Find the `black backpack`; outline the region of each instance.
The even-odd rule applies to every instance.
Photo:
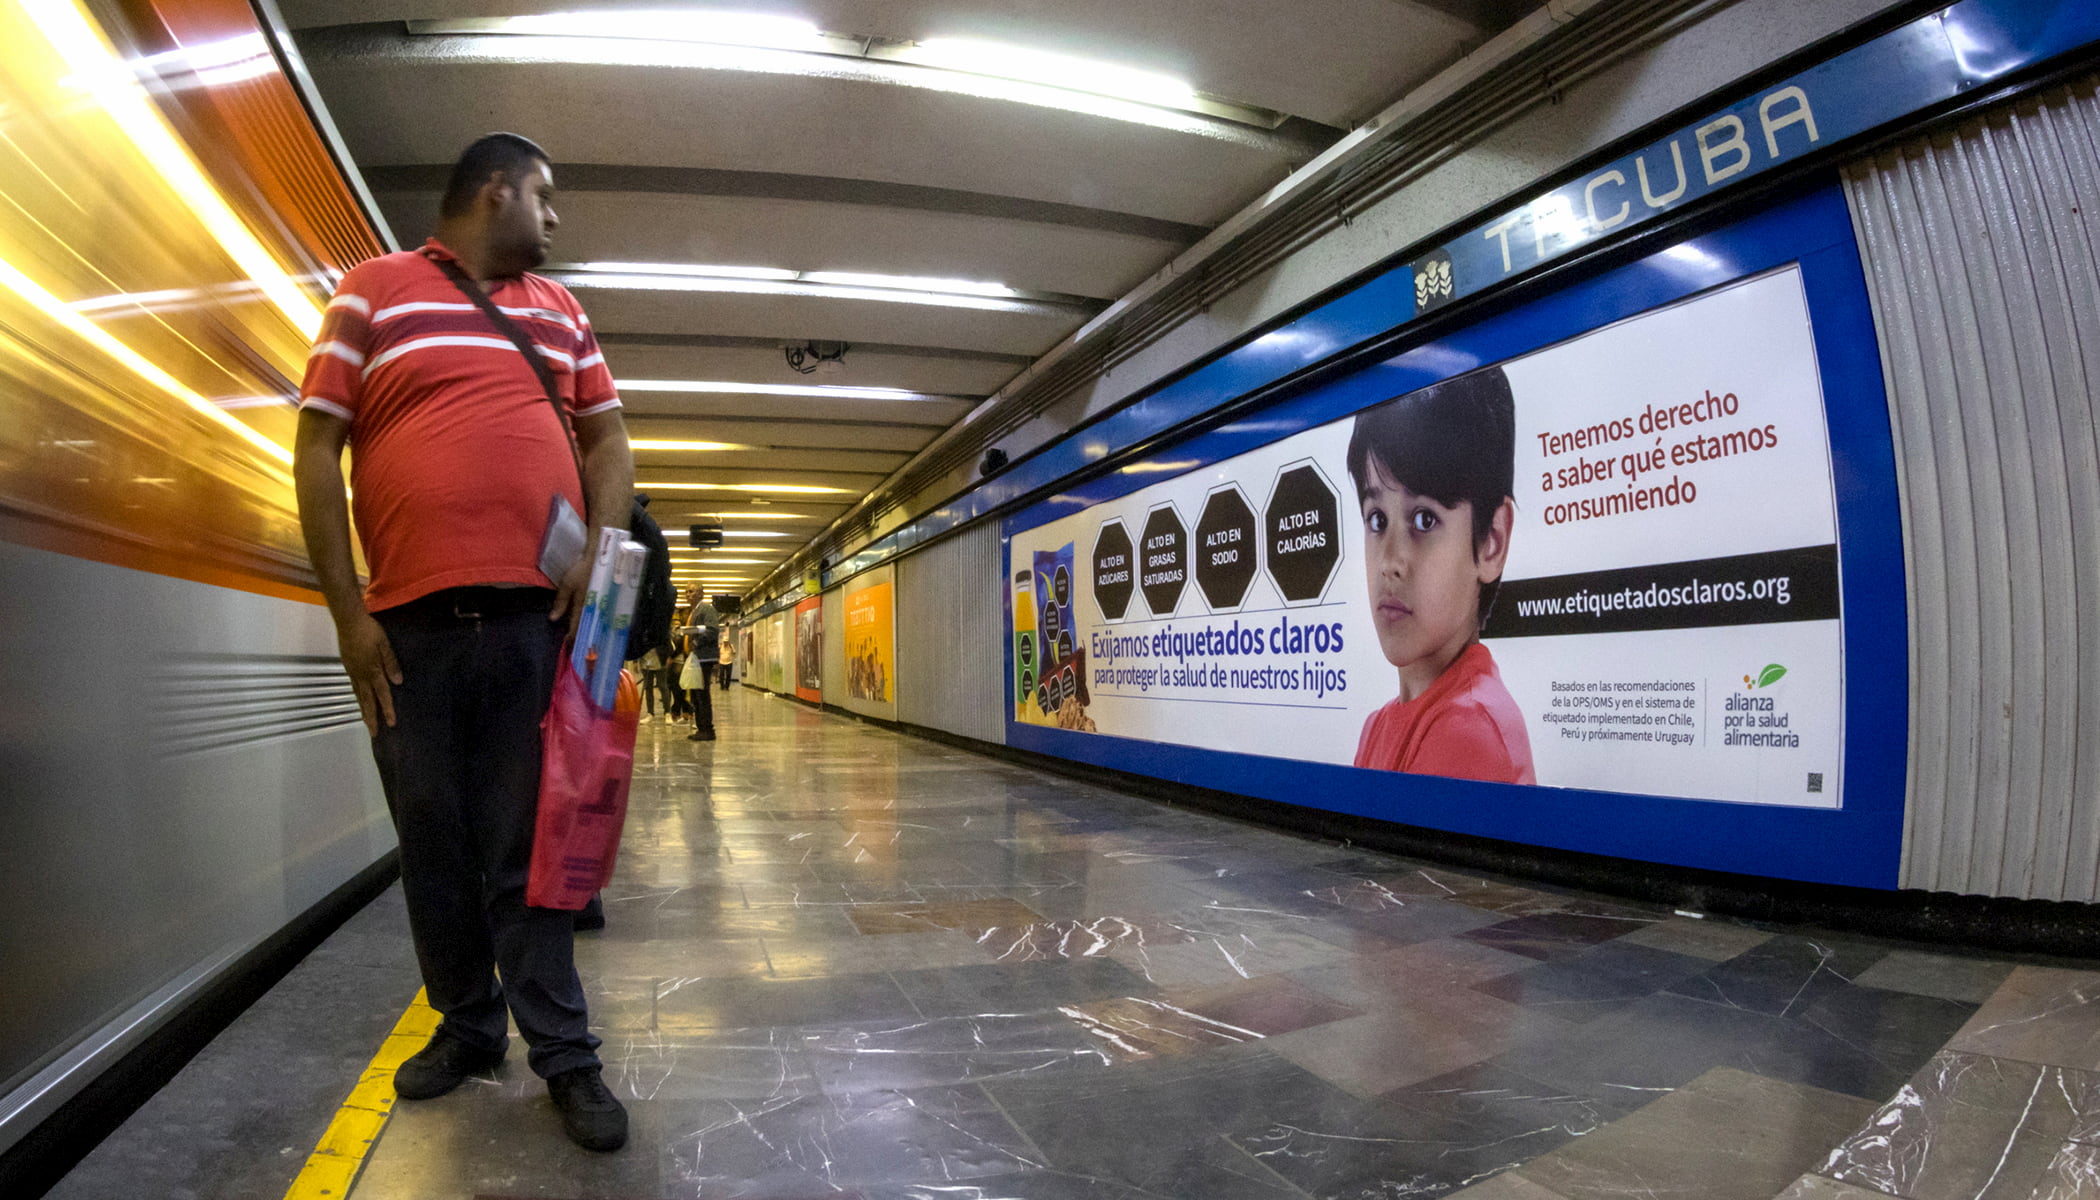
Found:
[[[650,551],[643,570],[636,607],[630,623],[626,659],[637,660],[653,650],[668,650],[671,641],[669,630],[677,598],[671,581],[667,542],[657,524],[638,503],[631,512],[630,536]]]

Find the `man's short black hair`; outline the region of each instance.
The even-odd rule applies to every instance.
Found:
[[[484,135],[466,148],[454,166],[440,206],[441,218],[459,217],[470,211],[476,196],[492,174],[501,174],[508,180],[519,183],[535,163],[551,164],[551,159],[544,149],[530,139],[514,133],[497,132]]]
[[[1361,501],[1365,492],[1369,465],[1373,460],[1387,478],[1446,507],[1471,502],[1475,547],[1486,537],[1502,500],[1513,495],[1514,425],[1513,394],[1502,367],[1492,366],[1434,384],[1369,408],[1357,415],[1347,453],[1347,466]]]

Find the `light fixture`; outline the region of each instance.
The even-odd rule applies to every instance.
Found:
[[[985,39],[936,37],[918,41],[828,33],[801,19],[728,12],[629,11],[558,12],[514,17],[410,20],[407,29],[416,35],[510,35],[544,39],[530,51],[510,57],[527,60],[661,66],[852,78],[1044,107],[1192,133],[1213,133],[1204,117],[1274,130],[1285,119],[1281,113],[1203,95],[1184,81],[1150,71]]]
[[[822,299],[860,300],[1003,312],[1037,311],[1045,304],[1062,304],[1073,307],[1093,307],[1063,296],[1038,299],[1012,295],[991,295],[979,290],[963,292],[946,291],[934,286],[912,287],[821,282],[804,276],[788,279],[730,277],[665,269],[651,272],[622,272],[587,270],[579,267],[561,266],[545,268],[544,274],[569,287],[655,291],[686,291],[738,294],[783,295]]]
[[[807,384],[779,384],[699,380],[642,379],[622,379],[615,382],[621,392],[683,392],[717,394],[735,394],[892,401],[963,401],[963,397],[919,392],[900,388]]]
[[[759,449],[752,445],[722,442],[652,439],[630,439],[629,445],[632,450],[653,451],[709,452]]]
[[[732,483],[660,482],[639,482],[634,485],[636,489],[654,492],[661,490],[720,490],[762,493],[800,494],[851,494],[848,489],[816,485]]]

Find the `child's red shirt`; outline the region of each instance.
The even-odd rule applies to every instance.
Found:
[[[1536,780],[1523,716],[1501,681],[1490,652],[1482,643],[1474,642],[1446,667],[1429,689],[1412,700],[1395,700],[1378,709],[1364,724],[1354,766],[1504,783],[1536,784]]]

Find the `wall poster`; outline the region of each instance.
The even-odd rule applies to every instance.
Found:
[[[773,613],[764,623],[765,653],[767,665],[766,686],[776,694],[790,691],[790,671],[787,627],[790,618],[788,613]]]
[[[815,703],[822,702],[822,596],[809,596],[796,604],[794,611],[795,668],[794,691],[798,698]]]
[[[1789,265],[1377,402],[1352,415],[1009,535],[1011,702],[1015,722],[1200,748],[1468,779],[1798,808],[1838,807],[1845,731],[1837,514],[1821,377],[1800,268]]]
[[[846,690],[849,699],[877,705],[894,705],[895,668],[894,643],[894,583],[887,570],[867,573],[881,578],[862,583],[868,576],[859,577],[847,584],[844,598]]]

